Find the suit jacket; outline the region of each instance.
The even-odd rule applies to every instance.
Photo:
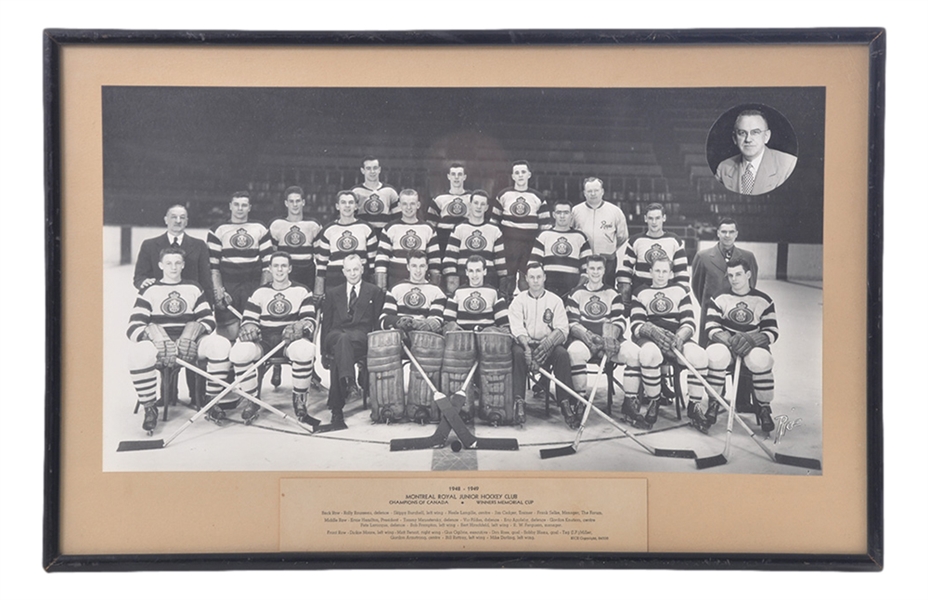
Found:
[[[727,279],[727,262],[718,243],[713,246],[697,253],[694,259],[692,270],[692,289],[695,297],[700,305],[700,327],[699,344],[705,347],[707,340],[705,333],[705,322],[709,300],[719,294],[730,290],[730,285]],[[751,274],[750,285],[753,290],[756,286],[758,268],[756,259],[752,252],[734,246],[732,253],[732,259],[741,258],[749,262]]]
[[[210,301],[213,299],[212,286],[207,245],[204,241],[193,237],[185,233],[180,247],[185,253],[185,264],[182,274],[182,279],[196,281],[203,289]],[[170,246],[167,232],[157,237],[143,240],[135,267],[133,282],[136,288],[140,288],[143,281],[149,278],[158,280],[164,275],[158,265],[161,250]]]
[[[322,326],[321,339],[324,341],[328,331],[353,329],[366,333],[374,331],[382,313],[386,294],[381,288],[362,280],[359,286],[358,297],[352,317],[348,315],[347,300],[348,284],[338,285],[325,295],[322,311]]]
[[[797,161],[795,156],[768,147],[765,150],[756,174],[753,189],[750,195],[759,195],[772,191],[786,181],[793,171]],[[719,165],[716,172],[716,178],[729,190],[740,194],[740,167],[742,160],[741,154],[722,161]]]

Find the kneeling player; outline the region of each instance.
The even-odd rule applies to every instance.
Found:
[[[757,415],[763,430],[768,432],[774,429],[770,406],[774,395],[773,358],[768,347],[778,339],[778,324],[773,300],[764,293],[750,287],[751,273],[748,263],[742,257],[731,261],[727,267],[727,277],[731,286],[731,292],[722,293],[713,298],[708,304],[706,329],[708,339],[712,342],[708,347],[708,381],[721,395],[726,371],[732,363],[734,355],[742,358],[745,367],[752,373]],[[712,399],[706,416],[713,424],[717,418],[718,403]]]
[[[132,342],[128,354],[130,374],[144,413],[143,427],[150,435],[159,420],[156,402],[157,379],[156,370],[175,367],[177,357],[190,362],[206,358],[208,372],[224,380],[229,370],[228,354],[230,344],[225,338],[215,334],[216,324],[212,310],[201,287],[195,282],[180,279],[184,266],[185,253],[179,248],[168,247],[161,251],[158,265],[163,274],[163,278],[138,293],[130,319],[127,335]],[[223,389],[217,383],[207,382],[207,395],[214,397]]]
[[[275,252],[270,259],[271,282],[260,287],[253,293],[246,304],[240,334],[229,355],[238,378],[264,355],[282,340],[287,342],[282,354],[291,361],[293,386],[292,398],[295,415],[302,420],[307,420],[306,397],[315,357],[315,347],[312,341],[315,328],[315,311],[311,292],[305,286],[291,282],[289,278],[292,267],[289,254],[282,252]],[[258,373],[254,371],[239,383],[243,392],[256,395],[258,387]],[[252,423],[257,417],[260,407],[255,403],[249,401],[243,410],[242,417],[246,424]],[[210,418],[217,421],[225,417],[225,409],[236,407],[238,399],[223,406],[216,405],[210,412]]]
[[[570,292],[566,299],[566,309],[570,326],[570,337],[567,348],[570,359],[574,389],[585,396],[586,366],[591,359],[595,360],[605,352],[612,361],[625,365],[624,384],[626,397],[632,396],[637,397],[640,383],[640,370],[638,360],[639,347],[632,342],[622,340],[627,324],[620,295],[615,289],[605,287],[603,283],[607,259],[600,255],[593,255],[588,259],[586,267],[588,281]]]
[[[623,412],[633,425],[649,428],[656,422],[660,401],[660,368],[665,356],[673,358],[675,349],[681,352],[703,377],[707,374],[708,358],[704,349],[691,340],[695,330],[695,319],[689,294],[682,284],[668,284],[672,271],[672,261],[665,256],[654,258],[650,268],[651,286],[639,288],[632,297],[631,316],[631,329],[634,341],[640,346],[639,359],[647,409],[642,424],[637,399],[629,396],[623,406]],[[687,407],[687,414],[696,428],[705,433],[710,425],[706,419],[701,405],[704,392],[702,383],[690,372],[687,382],[689,401]]]

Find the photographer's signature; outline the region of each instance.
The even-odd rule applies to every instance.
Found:
[[[801,425],[802,423],[802,417],[790,422],[788,415],[779,415],[774,418],[775,425],[774,436],[774,444],[778,443],[783,436],[788,432]]]

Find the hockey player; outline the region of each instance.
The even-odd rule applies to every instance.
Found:
[[[606,287],[615,287],[615,273],[617,269],[617,260],[629,236],[626,217],[619,207],[604,200],[604,188],[602,180],[596,177],[588,177],[583,182],[583,193],[586,201],[573,207],[572,211],[574,227],[584,233],[590,243],[592,254],[600,254],[606,258],[606,273],[604,280]]]
[[[322,228],[321,224],[315,219],[305,217],[304,212],[306,202],[302,188],[295,186],[286,188],[284,194],[287,213],[286,218],[274,220],[270,225],[269,230],[276,250],[285,251],[290,255],[292,269],[290,277],[291,281],[305,286],[311,290],[314,289],[315,268],[313,252],[314,241]]]
[[[530,260],[541,264],[546,274],[545,288],[563,298],[572,290],[585,280],[585,261],[592,253],[585,235],[581,232],[571,228],[571,204],[566,201],[556,201],[554,205],[554,229],[542,230],[535,239]]]
[[[375,283],[384,290],[389,289],[407,277],[406,257],[411,250],[424,250],[428,256],[429,275],[431,282],[435,284],[439,283],[441,256],[434,228],[426,222],[419,220],[418,215],[420,205],[418,193],[411,189],[405,189],[400,192],[399,198],[400,218],[389,223],[379,234],[377,255],[375,261],[374,277]]]
[[[507,271],[515,278],[520,274],[525,278],[527,265],[535,239],[539,231],[550,226],[550,210],[537,191],[528,187],[529,180],[532,176],[528,162],[523,159],[512,162],[512,178],[514,185],[501,191],[498,195],[492,213],[494,220],[499,222],[507,252]]]
[[[317,237],[316,260],[316,278],[314,292],[315,298],[322,298],[327,291],[345,283],[345,279],[342,268],[346,257],[352,254],[358,255],[362,262],[362,276],[372,273],[377,247],[377,239],[375,230],[371,225],[358,219],[356,215],[357,209],[357,197],[353,191],[343,190],[336,194],[336,205],[339,215],[338,219],[324,226]]]
[[[586,271],[589,278],[587,282],[571,291],[566,300],[565,305],[570,326],[570,335],[567,348],[570,359],[574,389],[585,395],[586,365],[591,359],[595,360],[605,352],[612,362],[625,365],[624,386],[626,398],[637,397],[640,383],[640,370],[638,360],[639,347],[630,341],[622,339],[627,328],[624,307],[616,290],[605,286],[603,281],[606,270],[607,259],[600,255],[593,255],[587,260]]]
[[[565,345],[569,331],[569,322],[563,302],[558,296],[545,289],[545,272],[540,264],[533,262],[527,265],[527,292],[516,295],[509,307],[511,331],[519,343],[512,346],[513,366],[513,385],[516,406],[523,405],[528,371],[543,367],[553,371],[556,378],[567,386],[571,388],[571,372],[570,359]],[[558,385],[556,396],[566,423],[572,428],[579,427],[579,417],[575,409],[576,400]]]
[[[185,261],[185,252],[179,248],[168,247],[161,250],[159,264],[162,274],[161,279],[149,285],[139,292],[131,314],[127,334],[131,342],[128,354],[130,375],[141,405],[144,409],[143,429],[151,434],[158,422],[156,370],[175,366],[177,356],[189,362],[206,358],[208,372],[224,379],[229,373],[229,341],[215,333],[216,323],[205,294],[197,282],[182,280],[181,276]],[[208,380],[206,389],[209,397],[214,397],[223,389],[217,384]]]
[[[368,155],[361,160],[361,170],[364,181],[350,190],[355,194],[358,205],[358,218],[371,225],[375,232],[375,239],[383,227],[395,217],[398,195],[395,188],[380,181],[381,167],[378,158]]]
[[[273,250],[272,241],[268,230],[263,224],[247,219],[251,208],[249,191],[234,192],[230,204],[230,221],[213,227],[208,233],[207,240],[210,256],[210,265],[218,323],[230,340],[235,340],[239,327],[237,318],[231,311],[221,310],[232,305],[240,314],[247,300],[258,286],[270,280],[270,276],[266,269],[269,257]]]
[[[773,358],[769,348],[777,339],[779,334],[775,309],[773,301],[768,295],[751,287],[752,274],[748,260],[736,257],[728,263],[727,276],[732,291],[720,293],[708,303],[706,333],[711,342],[707,349],[709,370],[707,380],[717,392],[722,393],[726,371],[732,363],[734,355],[742,358],[744,366],[752,373],[754,393],[757,406],[757,418],[766,433],[774,429],[770,406],[774,395]],[[717,418],[718,404],[714,399],[710,401],[706,417],[713,424]]]
[[[455,162],[450,165],[447,175],[450,185],[449,191],[434,197],[429,203],[426,213],[426,219],[436,230],[439,248],[446,249],[449,237],[456,226],[464,222],[467,218],[471,195],[464,187],[467,177],[463,164]]]
[[[666,217],[663,206],[657,203],[647,205],[645,216],[647,227],[646,231],[630,238],[616,277],[618,289],[625,303],[628,302],[631,292],[639,287],[650,285],[651,281],[650,270],[654,260],[661,257],[671,259],[672,275],[670,283],[680,284],[687,289],[689,285],[688,264],[683,241],[679,236],[662,230]]]
[[[409,278],[397,284],[386,295],[380,323],[381,329],[395,328],[407,332],[413,330],[421,330],[439,333],[442,329],[446,301],[446,297],[439,287],[428,282],[426,278],[428,267],[426,254],[420,250],[412,250],[406,258]]]
[[[472,331],[494,327],[502,329],[509,327],[508,312],[505,301],[496,288],[485,285],[486,261],[482,256],[472,255],[466,261],[465,266],[468,284],[457,288],[452,296],[448,299],[444,315],[446,330],[462,329]]]
[[[306,398],[315,355],[315,347],[312,341],[315,330],[315,310],[310,290],[303,285],[290,281],[292,266],[289,254],[282,252],[274,252],[270,259],[271,282],[258,288],[247,301],[238,338],[228,355],[238,378],[271,349],[284,340],[289,343],[282,350],[284,356],[291,361],[293,386],[292,399],[295,415],[302,420],[307,419]],[[241,390],[255,396],[258,390],[258,372],[254,371],[240,381]],[[225,410],[234,407],[239,401],[234,400],[228,403],[219,403],[210,410],[209,417],[219,423],[225,416]],[[248,401],[242,412],[242,419],[249,425],[256,419],[260,409],[258,404]]]
[[[447,292],[452,295],[460,284],[461,279],[466,277],[466,262],[469,256],[481,256],[488,267],[483,283],[490,287],[500,289],[504,296],[512,292],[512,283],[507,279],[506,258],[506,250],[501,231],[497,225],[488,221],[486,215],[489,205],[489,194],[483,190],[475,190],[471,195],[467,221],[456,226],[448,239],[442,263]]]
[[[650,285],[637,289],[632,298],[630,325],[633,341],[640,347],[639,359],[646,406],[646,413],[642,422],[639,403],[631,396],[623,406],[623,413],[634,426],[649,428],[656,422],[660,401],[660,368],[665,356],[674,358],[673,349],[679,350],[704,378],[707,373],[708,359],[704,349],[691,340],[695,332],[695,321],[689,292],[683,285],[671,282],[671,259],[662,255],[653,259],[650,270],[651,280]],[[688,376],[688,396],[687,413],[694,427],[705,433],[709,426],[704,414],[705,408],[701,405],[704,391],[702,384],[691,372]]]

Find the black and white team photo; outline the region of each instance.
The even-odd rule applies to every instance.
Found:
[[[822,471],[822,273],[825,88],[228,88],[103,87],[103,470],[110,471],[629,471],[820,475]]]

